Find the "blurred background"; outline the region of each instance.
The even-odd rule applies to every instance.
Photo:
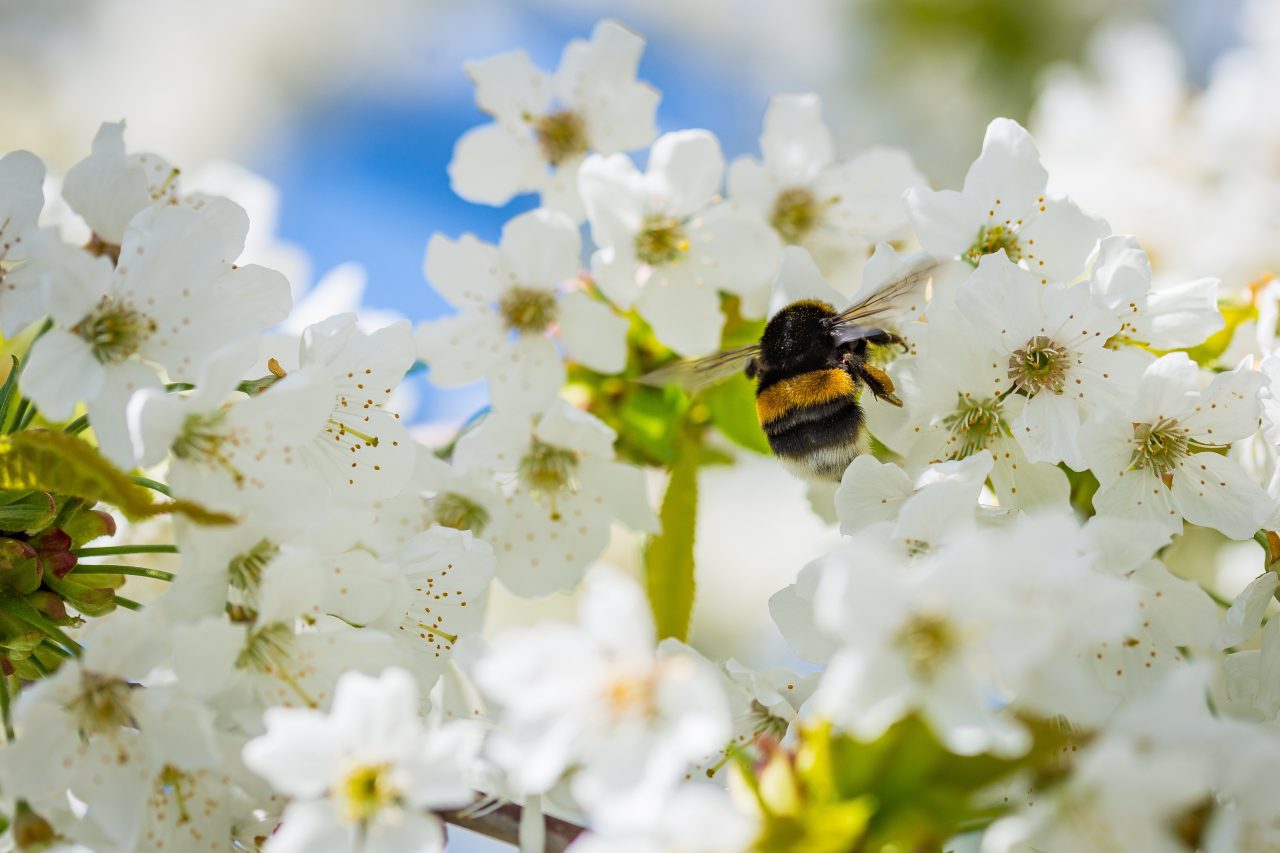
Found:
[[[599,17],[615,17],[648,38],[639,76],[661,90],[660,129],[706,127],[719,136],[727,157],[756,152],[760,121],[771,93],[818,91],[844,155],[876,143],[902,146],[937,187],[958,186],[992,116],[1016,117],[1035,132],[1057,192],[1066,192],[1148,246],[1161,279],[1223,276],[1224,292],[1241,293],[1277,268],[1280,236],[1280,4],[1272,0],[1026,0],[614,0],[218,0],[0,0],[0,150],[30,148],[60,174],[87,153],[99,122],[126,119],[129,150],[154,150],[182,168],[187,187],[230,187],[255,218],[254,252],[287,272],[299,292],[318,293],[307,314],[357,305],[421,320],[447,310],[421,277],[422,252],[432,231],[496,238],[505,219],[533,205],[527,196],[500,210],[466,203],[450,192],[446,169],[456,137],[483,120],[461,62],[521,46],[544,68],[555,69],[564,42],[587,35]],[[810,510],[804,487],[766,458],[705,473],[699,545],[699,602],[693,639],[712,656],[740,655],[758,666],[789,661],[768,617],[766,599],[835,538],[830,526]],[[1181,542],[1181,566],[1231,595],[1253,574],[1256,554],[1198,534]],[[441,392],[417,376],[414,419],[428,438],[443,436],[484,404],[483,387]],[[536,609],[496,596],[495,624],[569,611],[555,598]],[[633,565],[638,542],[619,537],[606,558]],[[1276,332],[1243,325],[1241,352]]]

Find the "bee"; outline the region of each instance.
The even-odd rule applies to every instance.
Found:
[[[787,304],[769,319],[758,343],[699,359],[682,361],[639,378],[651,385],[677,384],[692,393],[742,372],[755,383],[756,412],[771,449],[789,469],[804,479],[838,482],[851,461],[866,448],[865,415],[860,401],[864,388],[878,400],[902,407],[889,374],[870,362],[869,345],[906,346],[901,336],[883,326],[893,319],[918,315],[923,307],[924,287],[937,262],[923,257],[916,260],[903,275],[888,282],[860,301],[840,311],[826,300],[804,299]]]

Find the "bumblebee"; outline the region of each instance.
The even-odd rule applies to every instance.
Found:
[[[676,382],[692,393],[742,371],[755,382],[756,412],[771,449],[791,470],[806,480],[839,481],[850,462],[866,448],[865,417],[860,401],[865,388],[877,399],[901,407],[891,377],[869,361],[869,345],[905,345],[902,338],[882,325],[898,317],[918,315],[923,307],[923,288],[936,264],[930,260],[919,260],[905,273],[843,311],[824,301],[808,299],[789,303],[770,318],[758,343],[703,358],[680,362],[642,377],[641,381],[658,386]]]

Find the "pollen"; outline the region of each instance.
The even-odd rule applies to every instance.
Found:
[[[638,260],[650,266],[660,266],[672,264],[680,260],[689,248],[689,241],[683,224],[674,217],[658,214],[649,214],[645,219],[642,226],[635,239],[635,254]]]
[[[784,190],[777,196],[770,218],[771,225],[786,242],[793,244],[799,243],[820,224],[823,207],[808,188],[797,187]]]
[[[107,364],[119,363],[134,355],[146,339],[158,329],[155,321],[121,301],[111,297],[104,297],[94,309],[70,330],[90,345],[94,356],[100,363]]]
[[[976,268],[983,256],[995,253],[1003,249],[1011,261],[1018,262],[1023,256],[1016,231],[1003,225],[985,226],[980,227],[975,241],[964,254],[963,259]]]
[[[589,147],[586,124],[579,114],[570,110],[561,110],[531,120],[535,136],[543,156],[551,165],[556,166],[572,158],[585,153]]]
[[[1062,393],[1066,378],[1066,373],[1069,362],[1067,350],[1046,336],[1038,335],[1031,339],[1021,348],[1013,352],[1008,362],[1008,376],[1019,391],[1031,396],[1046,390],[1056,394]]]
[[[509,289],[504,293],[499,301],[499,312],[507,329],[522,334],[544,332],[556,321],[558,306],[554,292],[545,289],[516,286]]]

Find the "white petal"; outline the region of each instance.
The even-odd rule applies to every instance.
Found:
[[[1042,206],[1044,210],[1018,234],[1018,242],[1023,252],[1023,261],[1029,270],[1050,281],[1072,282],[1085,272],[1086,262],[1099,240],[1110,231],[1104,220],[1085,212],[1069,200],[1047,200]]]
[[[631,247],[645,215],[646,197],[645,179],[628,156],[615,154],[610,156],[591,155],[584,160],[578,171],[578,185],[590,224],[592,239],[599,248]]]
[[[821,100],[816,94],[775,96],[770,102],[764,118],[764,128],[760,140],[760,147],[765,163],[784,186],[801,186],[809,183],[819,171],[832,162],[834,148],[830,131],[823,119]]]
[[[1208,387],[1201,392],[1200,399],[1193,412],[1180,420],[1180,424],[1188,428],[1193,435],[1211,444],[1227,444],[1252,436],[1260,427],[1261,409],[1258,392],[1268,383],[1266,377],[1258,371],[1251,369],[1251,358],[1246,357],[1235,369],[1216,375]]]
[[[634,303],[641,289],[636,280],[636,260],[630,251],[621,251],[611,248],[602,248],[593,253],[591,261],[591,274],[603,294],[616,306],[621,310],[629,310]]]
[[[161,389],[146,389],[134,395],[129,401],[126,412],[127,424],[134,455],[140,466],[149,467],[159,464],[168,455],[170,448],[181,433],[188,413],[180,396],[168,394]]]
[[[452,191],[464,199],[476,203],[498,206],[505,205],[517,194],[536,191],[544,181],[547,167],[534,140],[499,124],[487,124],[469,130],[458,139],[448,169]]]
[[[659,340],[679,354],[686,357],[706,355],[715,351],[719,346],[724,319],[721,313],[719,297],[714,287],[694,285],[685,278],[670,274],[668,280],[662,280],[656,275],[644,287],[637,302],[637,310],[650,324]]]
[[[87,402],[87,413],[101,452],[117,466],[127,469],[134,467],[136,460],[133,443],[130,437],[126,413],[128,402],[135,392],[145,389],[159,389],[163,386],[153,368],[140,362],[130,360],[118,364],[103,366],[103,385],[97,394]]]
[[[1055,395],[1049,391],[1043,391],[1030,399],[1019,417],[1012,426],[1012,433],[1031,461],[1052,463],[1065,462],[1072,470],[1081,471],[1087,467],[1079,443],[1079,434],[1081,425],[1080,414],[1072,399],[1064,395]]]
[[[518,286],[552,289],[576,275],[580,267],[581,239],[577,228],[566,216],[543,210],[536,210],[514,217],[503,226],[500,251],[507,270],[513,275]]]
[[[596,417],[562,400],[557,400],[547,408],[537,423],[537,435],[540,440],[557,447],[581,450],[592,456],[604,459],[613,459],[613,444],[616,439],[616,433]]]
[[[95,137],[92,154],[72,167],[65,176],[62,190],[64,198],[98,236],[107,242],[119,245],[130,219],[152,203],[144,167],[127,159],[123,140],[124,122],[102,124]]]
[[[502,280],[498,248],[467,233],[456,241],[437,233],[432,235],[428,243],[424,263],[424,274],[434,289],[452,305],[460,309],[474,308],[486,306],[499,298],[505,286]]]
[[[907,211],[903,196],[907,188],[927,186],[927,182],[915,167],[908,154],[897,149],[873,148],[845,163],[839,164],[820,177],[816,186],[820,196],[838,195],[840,201],[828,215],[829,223],[844,232],[857,234],[868,242],[886,239],[908,223]]]
[[[452,387],[473,382],[485,377],[496,364],[507,357],[509,346],[502,322],[497,315],[486,311],[467,311],[457,315],[421,323],[414,332],[418,357],[428,365],[430,382],[441,387]]]
[[[612,514],[630,529],[642,532],[657,532],[659,525],[658,517],[648,500],[644,471],[634,466],[600,460],[587,457],[580,462],[578,475],[585,490],[603,497]]]
[[[961,257],[977,239],[983,213],[967,195],[951,190],[935,191],[922,187],[913,187],[906,191],[904,198],[911,222],[921,246],[927,251],[941,257]]]
[[[707,205],[721,188],[725,163],[718,141],[713,134],[704,130],[688,130],[664,134],[651,147],[646,183],[650,195],[668,213],[678,218],[690,215]]]
[[[1223,327],[1225,322],[1218,307],[1218,279],[1206,278],[1172,286],[1163,286],[1150,292],[1147,301],[1147,310],[1139,319],[1139,329],[1151,345],[1158,348],[1167,348],[1196,345]]]
[[[463,67],[476,85],[476,104],[484,111],[493,115],[501,121],[519,122],[525,115],[539,116],[546,112],[552,95],[550,81],[547,74],[534,66],[524,50],[515,50],[490,57],[483,60],[466,62]]]
[[[1230,607],[1218,629],[1214,644],[1219,650],[1241,645],[1250,639],[1259,629],[1264,615],[1280,583],[1280,574],[1269,570],[1253,580],[1236,598]]]
[[[604,303],[579,290],[573,290],[560,299],[560,314],[558,322],[558,334],[573,359],[600,373],[613,374],[622,372],[626,368],[628,320],[613,311]]]
[[[849,535],[873,522],[893,520],[904,502],[914,494],[913,482],[904,469],[892,463],[881,463],[868,453],[855,458],[846,470],[835,495],[835,506],[840,519],[841,534]]]
[[[1249,540],[1269,518],[1274,510],[1273,503],[1267,495],[1235,461],[1214,453],[1198,453],[1185,460],[1173,477],[1172,496],[1173,504],[1189,522],[1214,528],[1234,539]]]
[[[521,335],[508,350],[509,358],[494,365],[488,373],[490,394],[495,410],[507,410],[531,413],[540,410],[556,397],[565,380],[564,364],[552,339],[539,335]]]
[[[726,182],[729,196],[732,202],[758,216],[769,218],[779,190],[764,166],[753,157],[745,156],[736,159],[729,165]]]
[[[1005,118],[997,118],[990,123],[986,131],[981,154],[970,167],[964,182],[964,194],[980,205],[989,205],[996,209],[996,216],[990,218],[1000,222],[1007,216],[1017,217],[1030,210],[1034,210],[1046,187],[1048,174],[1042,165],[1034,142],[1029,133],[1016,122]]]
[[[70,417],[77,402],[87,401],[97,396],[105,380],[103,367],[94,356],[88,343],[77,335],[57,329],[51,329],[33,345],[21,378],[20,388],[49,418],[59,421]]]
[[[767,290],[777,271],[781,257],[781,242],[774,230],[759,219],[739,212],[731,205],[722,204],[705,213],[701,224],[690,231],[691,248],[687,262],[699,264],[704,283],[740,295],[752,294]]]
[[[547,503],[534,500],[524,495],[513,496],[508,503],[510,521],[499,534],[492,535],[497,559],[497,578],[514,594],[526,597],[538,597],[561,591],[568,591],[577,586],[587,568],[603,550],[609,539],[609,518],[600,507],[580,494],[565,493],[556,496],[554,511]]]

